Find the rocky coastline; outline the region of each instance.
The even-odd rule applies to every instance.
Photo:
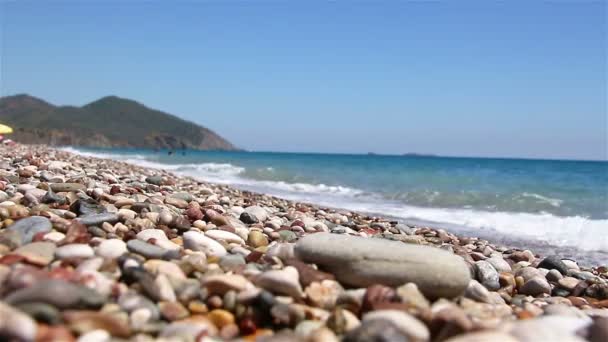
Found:
[[[319,341],[447,341],[451,342],[514,341],[608,341],[608,267],[600,265],[585,267],[556,255],[536,255],[533,251],[504,247],[478,238],[458,236],[437,228],[408,226],[388,219],[281,199],[110,160],[81,156],[41,145],[0,146],[0,340],[17,341]]]

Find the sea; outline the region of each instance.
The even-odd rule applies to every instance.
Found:
[[[462,236],[476,236],[498,244],[529,249],[542,255],[556,254],[589,265],[608,265],[608,161],[582,161],[443,157],[411,155],[339,154],[255,152],[228,152],[179,150],[172,153],[143,149],[89,149],[66,147],[65,150],[83,155],[114,159],[142,166],[167,170],[179,175],[190,176],[203,181],[230,185],[238,188],[277,196],[282,198],[383,216],[410,224],[442,228]]]

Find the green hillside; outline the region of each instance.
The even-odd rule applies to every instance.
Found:
[[[209,129],[161,111],[149,108],[138,102],[113,96],[105,97],[81,107],[69,106],[54,106],[40,99],[27,95],[17,95],[0,98],[0,122],[11,126],[16,130],[12,138],[23,143],[42,143],[46,144],[97,147],[138,147],[161,148],[186,148],[204,150],[235,150],[233,145]]]

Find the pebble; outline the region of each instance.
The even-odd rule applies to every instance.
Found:
[[[470,278],[470,272],[462,258],[436,248],[409,244],[379,239],[372,239],[325,233],[316,233],[304,237],[298,241],[295,247],[295,253],[297,257],[306,262],[315,263],[336,276],[337,281],[353,286],[364,287],[378,283],[387,285],[396,286],[410,282],[415,283],[426,296],[431,298],[442,297],[451,298],[462,294],[468,285]]]
[[[97,255],[107,259],[115,259],[127,252],[127,247],[126,243],[122,240],[118,239],[110,239],[106,240],[103,240],[96,249],[96,253]]]
[[[253,288],[253,284],[246,278],[240,275],[230,274],[223,274],[221,275],[216,275],[205,277],[202,281],[203,286],[205,286],[209,294],[216,294],[223,295],[227,292],[231,290],[241,292]]]
[[[537,296],[544,294],[551,294],[551,287],[549,283],[543,278],[539,277],[535,277],[524,283],[524,284],[520,289],[521,293],[526,295]]]
[[[29,263],[41,266],[46,266],[54,259],[54,255],[56,250],[56,245],[51,242],[34,242],[20,247],[11,253],[25,258],[25,260]]]
[[[257,285],[269,291],[276,293],[283,294],[296,298],[302,298],[303,292],[299,282],[299,277],[297,269],[291,266],[288,266],[281,270],[275,270],[267,271],[258,276],[255,282]]]
[[[39,233],[46,232],[50,232],[52,228],[52,223],[46,217],[36,216],[28,217],[19,220],[7,228],[8,231],[13,231],[19,233],[21,237],[21,241],[23,244],[30,243],[35,235]]]
[[[55,252],[55,257],[58,259],[81,258],[90,258],[94,256],[94,251],[89,245],[85,244],[69,244],[57,248]]]
[[[86,308],[98,308],[105,303],[106,298],[93,289],[61,280],[43,280],[32,285],[32,286],[14,291],[3,300],[10,304],[16,304],[32,302],[40,302],[49,304],[61,309]]]
[[[209,230],[204,234],[208,237],[215,240],[223,240],[227,242],[232,243],[244,244],[244,240],[239,236],[233,233],[227,231],[219,230]]]
[[[26,314],[0,301],[0,337],[3,336],[9,340],[14,339],[21,341],[34,341],[37,334],[37,326],[35,321]]]
[[[550,256],[545,258],[539,263],[538,268],[542,268],[547,269],[549,270],[554,269],[558,270],[562,275],[567,275],[569,268],[560,258],[556,256]]]
[[[475,270],[477,279],[480,283],[488,289],[494,291],[500,289],[499,279],[499,275],[497,271],[492,264],[487,261],[482,260],[477,262],[473,265]]]
[[[158,246],[151,244],[145,242],[140,240],[135,239],[127,241],[127,249],[131,252],[139,254],[149,259],[158,259],[171,258],[172,255],[170,251]]]
[[[264,246],[266,246],[269,244],[268,240],[265,235],[261,232],[259,231],[253,230],[249,232],[248,239],[248,243],[251,247],[256,248]]]
[[[347,333],[341,341],[346,342],[407,342],[411,339],[400,330],[396,325],[389,321],[383,320],[369,320],[361,325],[357,328]]]
[[[363,318],[362,324],[377,320],[380,321],[387,321],[392,323],[402,334],[415,341],[426,341],[430,339],[430,333],[425,324],[412,316],[402,311],[396,310],[377,310],[366,314]]]
[[[118,214],[114,213],[101,213],[97,214],[92,214],[84,216],[79,217],[77,220],[81,223],[87,226],[101,226],[104,222],[113,223],[111,224],[118,222],[120,218],[119,218]]]
[[[53,183],[49,184],[50,189],[55,192],[64,192],[81,191],[85,191],[86,187],[82,184],[76,183]]]
[[[189,231],[185,233],[184,232],[183,237],[184,247],[191,250],[196,251],[202,251],[208,256],[221,257],[227,254],[226,248],[219,243],[213,239],[205,236],[205,235],[199,232],[193,231]]]

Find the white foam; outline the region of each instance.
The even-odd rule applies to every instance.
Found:
[[[521,195],[523,197],[534,198],[542,202],[544,202],[550,204],[550,205],[555,207],[559,207],[563,201],[564,200],[552,198],[540,195],[541,194],[523,192]]]
[[[289,183],[281,181],[261,181],[243,178],[244,168],[225,163],[180,164],[172,165],[145,160],[136,155],[116,155],[108,153],[89,153],[66,147],[67,151],[89,156],[116,159],[146,167],[172,171],[177,174],[190,176],[205,181],[232,185],[245,189],[269,194],[292,200],[309,202],[327,206],[363,212],[376,213],[403,219],[442,223],[471,228],[490,234],[496,234],[547,243],[556,246],[564,246],[575,247],[581,250],[608,252],[608,220],[593,220],[581,216],[561,217],[546,213],[491,212],[464,208],[458,209],[411,207],[398,202],[391,202],[358,189],[342,186],[332,186],[323,184]],[[558,207],[562,201],[533,193],[524,193],[522,196],[535,198]]]

